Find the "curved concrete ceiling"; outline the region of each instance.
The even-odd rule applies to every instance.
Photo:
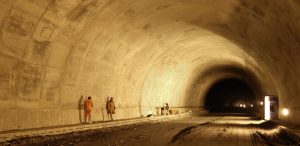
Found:
[[[96,103],[96,112],[95,120],[101,120],[104,107],[108,96],[114,96],[119,110],[118,118],[136,117],[147,114],[150,110],[162,106],[166,101],[172,106],[184,108],[198,108],[203,105],[202,101],[204,94],[214,82],[232,76],[241,78],[252,85],[258,90],[258,96],[270,94],[279,96],[280,107],[290,107],[292,115],[299,113],[300,98],[298,98],[300,89],[299,79],[300,71],[299,63],[300,29],[300,6],[298,0],[254,0],[250,1],[238,0],[214,0],[210,1],[198,0],[126,0],[119,1],[109,0],[74,0],[70,1],[58,0],[8,0],[0,2],[1,35],[0,48],[0,65],[1,69],[0,88],[1,109],[14,111],[7,119],[1,119],[0,124],[8,122],[12,124],[0,128],[4,130],[77,123],[78,119],[77,103],[81,95],[91,95]],[[300,119],[292,119],[296,123],[300,123]],[[35,123],[26,117],[31,117]]]

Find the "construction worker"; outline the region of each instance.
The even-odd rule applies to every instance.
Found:
[[[166,115],[169,115],[170,113],[169,109],[170,110],[168,103],[164,103],[166,104],[165,108],[166,112]]]
[[[86,101],[85,99],[84,105],[84,109],[85,123],[87,122],[87,117],[88,119],[90,124],[92,121],[91,122],[91,117],[93,106],[93,102],[91,97],[90,95]]]
[[[111,97],[109,101],[108,101],[106,106],[108,115],[110,116],[111,120],[113,120],[112,114],[115,114],[115,105],[113,99],[113,97]]]

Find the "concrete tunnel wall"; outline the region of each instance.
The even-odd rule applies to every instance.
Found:
[[[294,116],[300,114],[300,66],[299,62],[300,30],[300,3],[296,0],[214,0],[210,1],[202,0],[123,0],[119,1],[111,0],[1,0],[0,5],[1,32],[0,46],[0,131],[79,123],[78,103],[80,96],[92,95],[95,105],[93,116],[94,121],[108,120],[105,111],[105,104],[108,96],[114,96],[117,108],[116,119],[139,117],[153,111],[167,101],[172,106],[184,111],[190,110],[201,111],[205,94],[215,81],[229,77],[238,77],[255,86],[253,88],[259,90],[258,96],[270,94],[279,96],[280,107],[289,107],[291,114],[288,118],[279,117],[294,124],[300,124],[299,116]]]

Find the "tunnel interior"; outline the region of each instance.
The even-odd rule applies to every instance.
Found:
[[[205,108],[211,113],[242,113],[253,114],[257,113],[257,106],[256,104],[258,100],[255,93],[254,88],[249,85],[244,81],[242,79],[232,78],[228,78],[219,81],[214,84],[213,85],[208,91],[205,97]]]
[[[0,72],[0,117],[6,117],[0,119],[0,131],[77,124],[81,122],[78,106],[78,101],[82,95],[85,99],[90,95],[94,102],[93,121],[107,121],[106,104],[108,97],[114,97],[117,112],[114,119],[124,119],[142,117],[151,113],[159,115],[159,110],[166,102],[173,109],[181,113],[192,111],[199,114],[203,112],[205,98],[214,102],[219,100],[206,96],[214,83],[229,77],[237,77],[246,81],[258,98],[264,95],[278,95],[279,107],[290,108],[290,117],[278,117],[295,124],[300,124],[300,101],[300,67],[299,63],[300,29],[300,6],[298,0],[267,0],[263,1],[259,0],[248,1],[240,0],[231,0],[227,1],[217,0],[210,1],[202,0],[124,0],[120,1],[108,0],[77,0],[71,1],[49,0],[9,0],[0,2]]]

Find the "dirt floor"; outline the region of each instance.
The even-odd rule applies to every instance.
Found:
[[[29,137],[11,141],[10,141],[4,145],[28,145],[32,146],[39,145],[64,146],[72,145],[81,146],[147,146],[180,145],[191,145],[189,146],[198,145],[209,146],[218,145],[226,145],[231,146],[235,145],[239,146],[256,145],[300,145],[300,141],[299,137],[279,126],[275,123],[270,121],[266,122],[262,120],[257,120],[250,117],[238,115],[225,116],[219,115],[210,116],[196,117],[186,119],[163,122],[151,122],[118,127],[110,128],[105,128],[98,130],[93,130],[81,132],[77,132],[64,135],[49,136],[43,137]]]

